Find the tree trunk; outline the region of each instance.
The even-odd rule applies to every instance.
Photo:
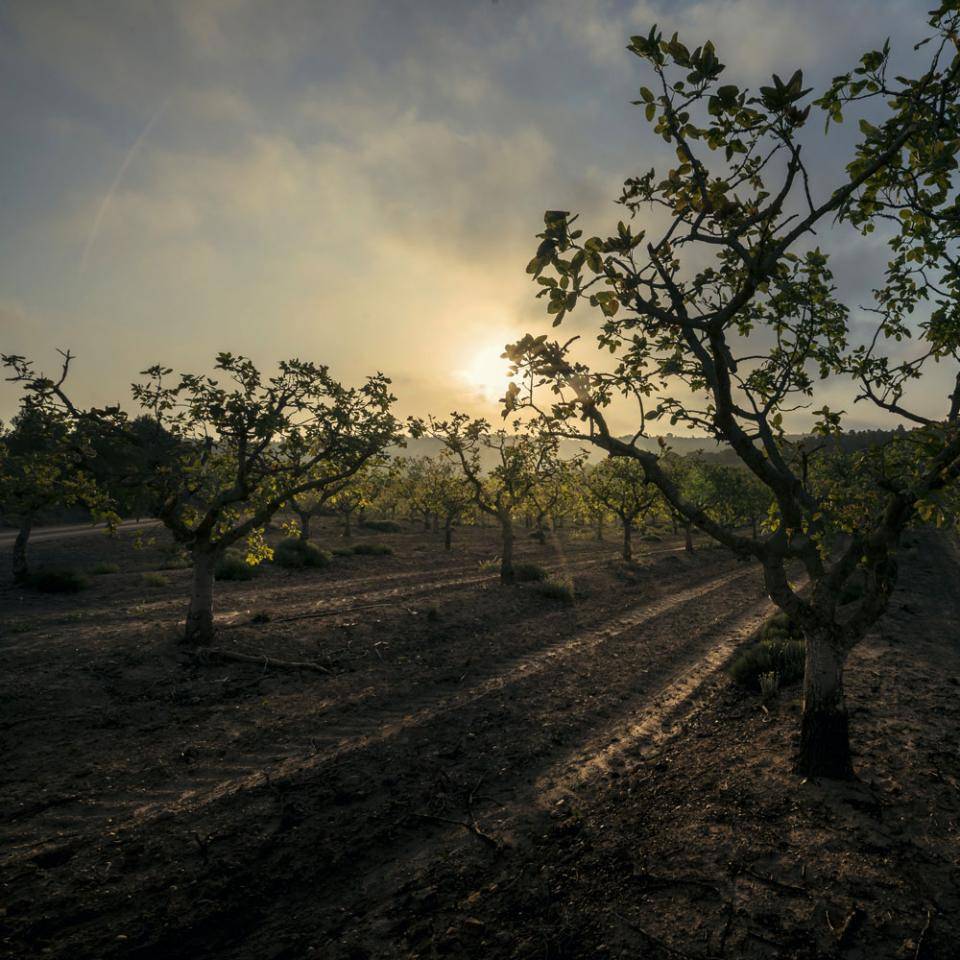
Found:
[[[692,525],[688,523],[684,524],[685,538],[685,551],[691,554],[694,550],[692,535]]]
[[[352,512],[346,512],[344,515],[344,528],[343,535],[345,539],[350,539],[352,536],[351,520]]]
[[[514,536],[512,517],[508,514],[501,514],[499,518],[501,526],[502,542],[501,575],[501,583],[511,583],[514,579],[513,558]]]
[[[596,539],[599,543],[603,541],[603,518],[601,514],[597,519],[596,532]]]
[[[758,536],[757,521],[756,517],[751,517],[752,533],[752,539],[757,540]]]
[[[191,594],[185,627],[184,642],[196,646],[209,644],[213,639],[213,607],[215,556],[213,551],[194,551]]]
[[[854,777],[850,750],[848,720],[844,699],[842,680],[845,657],[830,638],[816,631],[805,631],[806,652],[800,751],[796,767],[797,772],[803,776],[848,779]]]
[[[623,520],[623,560],[627,562],[632,562],[632,522],[628,520]]]
[[[16,582],[22,582],[27,578],[29,571],[26,550],[33,523],[33,516],[28,516],[22,520],[13,546],[12,569],[13,577]]]
[[[451,550],[452,534],[452,518],[448,517],[446,520],[444,528],[444,544],[445,550]]]
[[[299,540],[302,542],[308,542],[310,535],[311,514],[307,511],[303,511],[297,510],[300,525]]]
[[[542,545],[546,543],[546,533],[544,525],[544,514],[538,514],[536,521],[536,526],[534,534],[535,539]]]

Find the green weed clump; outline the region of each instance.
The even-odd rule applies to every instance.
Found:
[[[729,671],[731,678],[740,686],[762,695],[765,700],[771,699],[779,689],[797,682],[804,677],[805,645],[801,635],[786,615],[781,613],[771,618],[764,627],[760,641],[744,649],[730,664]]]
[[[217,581],[244,581],[252,579],[257,574],[257,568],[247,562],[243,554],[238,550],[227,550],[217,563],[215,567],[214,576]]]
[[[299,569],[306,568],[319,569],[328,566],[331,561],[331,555],[310,541],[303,541],[297,538],[288,538],[280,542],[274,552],[274,562],[285,569]]]
[[[372,543],[361,543],[355,545],[352,549],[353,555],[381,556],[392,555],[394,551],[390,547],[382,544]]]
[[[360,526],[366,529],[378,532],[387,533],[394,533],[401,532],[403,528],[401,524],[395,521],[389,520],[365,520],[360,522]]]
[[[501,562],[499,557],[497,557],[481,561],[478,565],[479,572],[484,573],[492,573],[498,571],[500,568]]]
[[[575,597],[573,584],[570,580],[556,579],[547,579],[539,584],[538,589],[539,594],[546,598],[567,603],[572,603]]]
[[[120,567],[117,563],[101,561],[97,563],[91,568],[90,573],[97,576],[104,575],[115,574],[120,571]]]
[[[154,571],[150,571],[142,574],[141,580],[145,586],[157,588],[165,587],[169,585],[169,579],[161,573]]]
[[[331,552],[333,557],[347,557],[352,556],[354,552],[353,547],[339,546],[341,547],[334,547]]]
[[[53,594],[60,593],[77,593],[89,586],[89,581],[79,572],[70,568],[45,568],[29,574],[25,582],[28,586],[40,592]]]
[[[533,563],[520,563],[514,565],[514,577],[517,582],[538,582],[547,580],[547,571],[542,567]]]

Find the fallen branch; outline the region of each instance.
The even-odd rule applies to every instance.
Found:
[[[224,660],[257,664],[267,668],[293,669],[313,671],[331,675],[332,670],[317,663],[308,661],[289,661],[275,658],[262,654],[253,655],[219,648],[212,648],[203,652],[209,657]]]
[[[486,833],[474,822],[473,823],[435,815],[416,812],[412,815],[422,819],[458,826],[469,831],[479,839],[499,851],[502,847],[502,842],[490,835]]]
[[[926,921],[920,933],[918,938],[914,955],[914,960],[921,960],[923,953],[925,938],[930,928],[935,912],[932,908],[928,908]]]

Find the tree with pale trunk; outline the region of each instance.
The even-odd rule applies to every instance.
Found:
[[[192,559],[193,575],[183,640],[194,645],[209,644],[214,637],[213,598],[215,565],[228,548],[245,541],[248,561],[256,563],[272,554],[261,538],[268,521],[293,497],[337,487],[398,438],[398,423],[389,410],[393,401],[388,380],[379,373],[357,388],[344,387],[330,376],[328,367],[298,360],[281,361],[277,374],[266,380],[249,359],[223,352],[216,359],[214,376],[184,374],[170,383],[171,369],[158,365],[144,371],[145,381],[132,386],[134,402],[177,442],[163,447],[163,457],[141,478],[158,507],[156,514]],[[142,431],[132,432],[128,415],[118,407],[85,410],[75,405],[63,388],[71,357],[67,354],[59,383],[35,374],[30,363],[21,357],[4,357],[15,378],[23,383],[32,402],[88,432],[100,432],[136,446],[142,443]]]
[[[655,82],[636,101],[656,135],[677,153],[675,162],[659,174],[654,168],[627,179],[620,199],[630,219],[653,212],[641,230],[622,220],[608,236],[585,236],[567,211],[548,211],[529,270],[557,325],[583,304],[596,310],[598,346],[613,362],[587,364],[572,344],[528,335],[508,349],[526,381],[508,388],[505,416],[523,405],[537,408],[550,429],[595,443],[612,455],[637,461],[674,510],[727,547],[760,563],[769,595],[803,632],[806,654],[798,772],[806,776],[849,777],[853,771],[842,675],[849,653],[884,612],[896,581],[895,553],[903,530],[918,518],[950,518],[951,489],[960,475],[960,222],[957,185],[960,138],[960,14],[955,0],[933,10],[911,66],[891,77],[889,43],[864,55],[853,69],[838,75],[812,104],[799,69],[753,92],[721,78],[725,68],[709,41],[693,49],[655,29],[631,39],[628,48],[648,66]],[[745,537],[710,511],[688,500],[663,468],[660,456],[635,442],[662,420],[706,433],[729,446],[775,501],[766,538]],[[799,407],[814,407],[824,382],[842,377],[864,402],[912,427],[901,438],[847,461],[844,478],[814,468],[827,451],[798,450],[788,441],[783,420]],[[888,244],[887,265],[873,282],[873,306],[856,316],[877,321],[866,337],[838,294],[827,256],[816,244],[816,231],[842,229],[845,246]],[[859,112],[859,134],[844,174],[824,194],[817,191],[802,148],[814,104],[826,115],[827,126],[844,124],[846,114]],[[941,412],[914,402],[936,366],[946,367],[953,387]],[[635,436],[624,440],[612,432],[607,416],[614,397],[634,403]],[[815,431],[829,436],[842,430],[843,412],[823,405],[816,412]],[[863,585],[858,600],[844,603],[845,586],[855,579]]]

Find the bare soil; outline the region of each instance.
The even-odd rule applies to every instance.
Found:
[[[362,534],[393,547],[394,555],[339,558],[325,571],[286,572],[269,566],[255,581],[217,584],[219,648],[317,665],[317,671],[197,658],[177,644],[189,574],[177,569],[143,579],[162,565],[164,534],[148,529],[142,550],[126,529],[115,541],[96,534],[36,543],[33,560],[90,568],[98,559],[118,563],[122,572],[92,578],[91,589],[67,598],[0,590],[0,732],[3,754],[0,952],[9,957],[158,958],[631,957],[952,957],[960,935],[960,699],[956,541],[924,533],[902,558],[903,580],[890,613],[851,659],[848,688],[859,781],[853,784],[801,783],[790,771],[799,708],[796,690],[787,690],[768,708],[730,685],[722,666],[770,612],[758,568],[702,545],[690,558],[673,538],[643,545],[649,554],[628,567],[615,559],[616,546],[561,534],[545,546],[525,542],[521,554],[576,582],[574,604],[548,599],[532,583],[503,588],[480,563],[497,553],[493,530],[462,530],[449,554],[432,533]],[[321,525],[317,539],[333,545],[336,531]]]

